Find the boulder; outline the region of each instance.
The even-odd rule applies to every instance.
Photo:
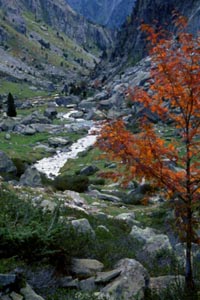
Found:
[[[104,90],[104,91],[97,93],[94,97],[94,101],[96,101],[105,100],[109,98],[109,94],[108,91]]]
[[[24,297],[25,300],[45,300],[42,297],[35,293],[31,286],[28,284],[27,283],[26,287],[25,287],[20,290],[20,292]]]
[[[70,200],[70,202],[73,202],[76,206],[81,207],[82,207],[82,206],[87,204],[86,200],[82,197],[81,196],[80,194],[74,191],[67,190],[67,191],[64,192],[64,193]]]
[[[73,104],[78,104],[80,102],[80,98],[79,97],[74,95],[69,95],[71,96],[65,96],[67,97],[63,96],[61,98],[61,96],[56,98],[55,101],[58,106],[67,106]]]
[[[72,220],[71,223],[73,227],[78,234],[86,235],[91,238],[93,239],[96,236],[94,231],[89,222],[87,219],[83,218],[83,219]]]
[[[23,300],[23,296],[13,291],[13,292],[10,293],[10,296],[12,300]]]
[[[139,242],[144,244],[148,243],[148,241],[152,239],[152,237],[156,235],[155,230],[151,228],[147,227],[143,229],[144,228],[137,227],[139,226],[134,225],[131,230],[130,235]]]
[[[101,290],[100,297],[111,300],[120,300],[124,299],[129,300],[135,299],[140,300],[144,299],[145,290],[148,286],[149,282],[149,276],[147,271],[137,260],[131,259],[126,258],[119,261],[116,265],[116,270],[120,271],[118,276],[107,285]]]
[[[56,207],[56,203],[47,199],[46,199],[42,201],[40,205],[41,208],[45,211],[47,211],[54,212],[54,211]]]
[[[113,219],[117,220],[124,221],[127,225],[132,226],[134,225],[136,221],[135,218],[135,213],[133,212],[129,213],[123,213],[119,215],[118,215]]]
[[[62,277],[57,280],[58,287],[65,288],[77,288],[78,290],[78,286],[79,282],[78,279],[73,279],[72,276],[64,276],[66,277]]]
[[[7,117],[9,118],[3,119],[0,123],[0,131],[12,131],[18,122],[16,119],[11,118]]]
[[[85,166],[84,168],[80,170],[80,175],[84,175],[88,176],[93,175],[99,170],[98,167],[97,167],[94,165],[88,165],[90,166]]]
[[[7,173],[16,174],[17,169],[16,168],[14,164],[10,158],[2,151],[0,151],[0,173]]]
[[[59,137],[52,137],[48,139],[48,142],[51,147],[63,147],[69,145],[71,145],[71,141],[68,140],[70,139]]]
[[[13,274],[0,274],[0,290],[3,291],[8,291],[17,290],[21,288],[22,286],[22,280],[20,276],[21,275]]]
[[[46,108],[44,112],[44,116],[52,120],[56,118],[57,116],[57,111],[55,107],[49,107],[47,108]]]
[[[105,118],[105,114],[100,110],[95,109],[97,108],[92,107],[88,112],[85,117],[86,120],[94,120],[98,121],[99,120],[104,120]]]
[[[34,112],[30,115],[26,116],[21,122],[21,124],[26,125],[34,124],[38,123],[43,124],[49,124],[51,123],[50,119],[46,117],[43,115],[42,115],[37,111]]]
[[[91,292],[96,290],[97,288],[96,284],[95,283],[95,277],[91,277],[80,281],[79,285],[79,289],[80,289],[84,291]]]
[[[36,133],[36,129],[33,127],[31,126],[33,125],[26,125],[21,131],[20,133],[26,135],[34,135]]]
[[[8,133],[6,133],[4,137],[4,139],[9,141],[10,139],[11,141],[11,135]]]
[[[102,263],[97,260],[93,259],[73,259],[72,262],[72,273],[79,277],[83,277],[87,278],[93,276],[97,274],[97,272],[101,272],[103,270],[104,266]]]
[[[28,167],[30,168],[27,168],[24,174],[20,177],[20,182],[19,180],[20,185],[34,187],[42,186],[42,182],[40,173],[38,172],[36,168],[32,167]]]
[[[85,115],[84,114],[83,111],[78,111],[74,112],[69,116],[76,119],[81,118]]]
[[[118,203],[122,200],[119,197],[109,194],[99,192],[98,190],[91,190],[88,194],[92,197],[94,197],[98,199],[112,202],[117,203]]]
[[[121,270],[119,269],[115,269],[110,271],[105,272],[101,272],[97,273],[97,274],[95,278],[95,283],[100,284],[104,284],[104,285],[109,283],[121,274]]]
[[[151,259],[155,258],[157,254],[161,251],[165,251],[169,252],[172,251],[172,247],[169,240],[168,236],[164,234],[159,234],[153,229],[148,227],[144,229],[141,228],[135,225],[134,225],[131,230],[130,235],[132,237],[136,240],[143,245],[142,252],[145,257]]]

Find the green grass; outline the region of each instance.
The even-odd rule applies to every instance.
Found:
[[[41,143],[47,143],[49,137],[55,136],[48,133],[37,133],[33,135],[29,136],[30,135],[23,135],[14,133],[10,133],[11,138],[10,139],[10,140],[5,139],[5,134],[4,132],[0,132],[0,150],[4,152],[11,158],[17,158],[21,159],[21,160],[29,163],[33,163],[40,159],[49,155],[46,151],[40,148],[34,149],[34,145],[35,146]],[[64,133],[59,134],[59,136],[68,138],[73,142],[74,142],[81,137],[81,133],[68,133],[62,132]]]
[[[40,159],[47,155],[48,154],[41,149],[34,150],[34,146],[38,143],[41,143],[47,141],[47,140],[51,135],[47,133],[37,133],[34,135],[30,136],[26,135],[22,135],[14,133],[10,133],[11,139],[6,141],[5,137],[5,133],[0,132],[0,147],[1,151],[5,152],[10,158],[19,158],[24,161],[31,163],[35,162],[35,161]]]
[[[14,82],[3,80],[1,80],[0,83],[0,94],[4,94],[6,95],[10,92],[13,96],[18,98],[19,99],[27,99],[32,98],[38,96],[46,96],[47,94],[47,92],[43,90],[31,90],[30,88],[30,84],[22,82]]]
[[[26,35],[17,32],[14,28],[6,19],[1,9],[0,10],[0,25],[8,34],[9,38],[1,44],[7,50],[9,54],[24,61],[27,65],[35,67],[35,71],[37,71],[36,66],[41,67],[45,65],[50,65],[55,66],[62,70],[66,73],[68,69],[84,74],[88,74],[88,69],[77,60],[80,60],[86,63],[92,64],[94,59],[91,54],[87,53],[84,49],[63,33],[58,34],[56,30],[46,25],[47,31],[43,30],[44,23],[35,21],[33,14],[26,12],[23,15],[26,25],[27,30]],[[2,74],[2,79],[0,85],[0,94],[7,94],[10,92],[15,96],[21,99],[30,98],[39,95],[46,95],[47,91],[40,90],[34,91],[30,90],[28,84],[21,82],[7,82],[6,74]],[[30,38],[30,35],[34,32],[39,35],[40,38],[50,43],[50,49],[42,48],[39,42]],[[46,78],[51,80],[55,80],[55,83],[60,83],[60,78],[51,77],[51,76],[47,71]],[[31,71],[32,76],[37,76],[37,73],[35,74]]]
[[[61,170],[61,172],[65,173],[66,172],[70,174],[78,173],[83,167],[90,165],[94,165],[98,167],[100,171],[101,172],[112,171],[112,170],[105,167],[105,163],[107,162],[107,159],[102,157],[102,151],[100,150],[96,147],[92,147],[92,148],[85,152],[79,154],[79,156],[75,159],[69,159],[66,163]],[[98,178],[98,171],[97,173],[91,176],[90,175],[91,179],[94,178],[92,179]],[[112,182],[111,180],[107,179],[107,184]]]

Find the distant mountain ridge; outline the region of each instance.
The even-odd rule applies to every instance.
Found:
[[[136,0],[66,0],[67,3],[72,7],[79,13],[84,16],[88,19],[96,23],[104,25],[110,28],[118,28],[125,22],[127,15],[128,17],[131,13],[135,4]]]

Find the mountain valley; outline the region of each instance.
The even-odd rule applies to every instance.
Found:
[[[124,184],[122,177],[128,175],[123,161],[107,157],[96,141],[105,121],[123,120],[129,130],[134,134],[140,132],[140,123],[147,119],[158,134],[168,143],[175,140],[178,144],[178,153],[184,153],[180,132],[170,119],[163,121],[155,110],[151,111],[139,102],[131,100],[131,89],[137,87],[152,94],[152,59],[148,56],[146,38],[140,28],[141,21],[153,25],[155,19],[166,29],[176,34],[172,12],[175,8],[188,17],[188,30],[197,37],[200,27],[200,0],[135,0],[93,0],[0,0],[0,299],[5,300],[190,300],[200,300],[200,265],[199,244],[194,241],[192,245],[196,291],[193,298],[185,292],[185,249],[184,236],[180,237],[178,233],[181,218],[172,206],[179,196],[168,199],[160,188],[144,177],[140,179],[133,178]],[[182,173],[173,156],[174,162],[165,160],[168,169]],[[14,97],[11,103],[16,110],[16,115],[9,115],[9,92]],[[200,219],[197,200],[194,216],[199,231]],[[164,99],[165,108],[169,107],[168,100]],[[123,145],[119,144],[118,152],[123,151]],[[199,136],[194,147],[199,147]],[[197,66],[193,73],[199,72]]]

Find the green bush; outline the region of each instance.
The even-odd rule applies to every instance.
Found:
[[[87,190],[88,189],[89,181],[88,177],[83,175],[71,175],[66,174],[56,177],[53,183],[53,186],[58,190],[64,191],[65,190],[70,190],[78,192],[83,192]]]
[[[97,185],[105,185],[105,179],[101,178],[94,178],[89,180],[90,184]]]
[[[25,172],[26,166],[27,165],[24,161],[19,158],[13,158],[12,160],[17,169],[17,171],[16,176],[19,177]]]
[[[15,256],[28,263],[42,262],[52,264],[60,271],[68,272],[70,263],[72,257],[86,257],[91,247],[90,241],[88,237],[83,235],[78,235],[76,231],[70,226],[60,219],[60,207],[58,206],[53,213],[49,212],[44,212],[41,208],[33,206],[30,201],[25,201],[17,197],[14,193],[1,189],[0,194],[0,259],[9,258]]]

